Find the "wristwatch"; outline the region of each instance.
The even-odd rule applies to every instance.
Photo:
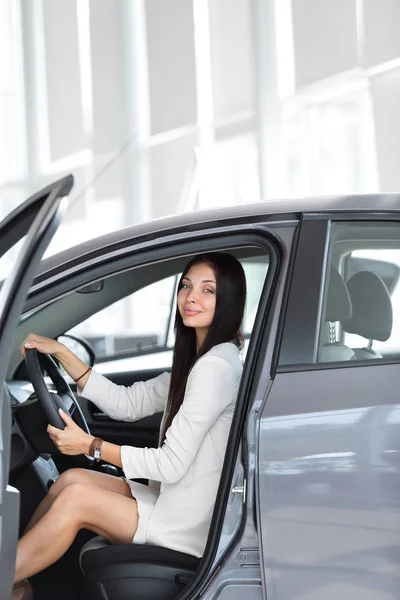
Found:
[[[93,457],[98,463],[101,459],[103,440],[97,437],[92,440],[89,450],[89,455]]]
[[[100,442],[99,446],[95,446],[93,454],[93,456],[97,462],[99,462],[101,458],[102,448],[102,440],[101,443]]]

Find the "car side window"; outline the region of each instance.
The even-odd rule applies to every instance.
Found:
[[[172,349],[174,342],[174,322],[176,307],[176,289],[178,281],[178,274],[150,285],[115,303],[93,315],[66,333],[83,337],[90,343],[95,353],[97,361],[120,357],[138,355],[152,351]],[[242,261],[246,277],[247,289],[247,299],[242,330],[244,336],[247,340],[251,333],[256,315],[259,301],[269,265],[265,256],[259,262],[253,259]]]
[[[332,223],[332,230],[325,290],[323,295],[321,323],[318,350],[318,362],[326,362],[354,360],[372,360],[400,358],[400,222],[355,222],[339,223]]]
[[[120,356],[127,356],[153,350],[160,350],[166,348],[171,305],[177,278],[173,276],[147,286],[127,297],[118,301],[93,315],[66,333],[69,333],[84,337],[93,347],[97,359],[105,359]]]
[[[262,262],[258,262],[250,260],[241,262],[244,269],[246,277],[246,304],[242,330],[244,337],[249,337],[252,331],[264,282],[265,281],[268,267],[268,263],[266,262],[264,257]]]

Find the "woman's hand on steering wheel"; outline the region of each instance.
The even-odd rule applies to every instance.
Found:
[[[67,455],[71,455],[88,454],[93,437],[81,429],[72,419],[72,418],[61,409],[59,409],[59,413],[65,424],[65,428],[62,430],[55,427],[49,424],[47,428],[50,437],[54,444],[61,453]]]
[[[25,351],[28,347],[28,349],[35,348],[39,352],[45,354],[49,354],[57,357],[57,353],[63,350],[65,346],[56,340],[48,337],[42,336],[36,334],[30,333],[21,345],[20,348],[22,356],[25,356]]]
[[[54,356],[68,374],[75,382],[79,382],[79,388],[83,389],[90,375],[91,368],[86,364],[69,349],[63,344],[51,338],[30,333],[21,345],[20,348],[22,356],[25,358],[25,352],[32,349],[42,354]]]

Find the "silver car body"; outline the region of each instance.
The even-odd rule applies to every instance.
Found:
[[[67,297],[71,290],[130,265],[140,256],[141,269],[155,260],[166,260],[196,252],[226,238],[248,243],[277,249],[274,277],[267,279],[248,350],[238,402],[241,408],[234,424],[236,437],[230,443],[225,475],[221,483],[212,534],[198,577],[182,593],[182,598],[229,599],[308,600],[346,598],[384,600],[399,598],[400,530],[400,446],[392,431],[399,426],[399,359],[319,363],[315,359],[329,256],[331,222],[398,222],[400,215],[400,197],[372,195],[295,201],[280,201],[187,214],[125,229],[42,261],[24,308],[25,318],[16,330],[7,373],[11,379],[20,361],[18,346],[27,333],[41,322],[38,307],[51,306],[53,299]],[[6,561],[1,553],[0,575],[4,573]],[[54,326],[55,335],[65,330],[61,325]],[[8,436],[3,418],[3,441]],[[2,502],[3,520],[8,510]],[[50,325],[45,333],[53,333]]]

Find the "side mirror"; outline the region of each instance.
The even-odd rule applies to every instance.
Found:
[[[92,367],[95,361],[95,354],[93,349],[89,342],[85,339],[79,336],[69,334],[65,334],[57,337],[57,341],[63,344],[69,349],[85,363]]]

